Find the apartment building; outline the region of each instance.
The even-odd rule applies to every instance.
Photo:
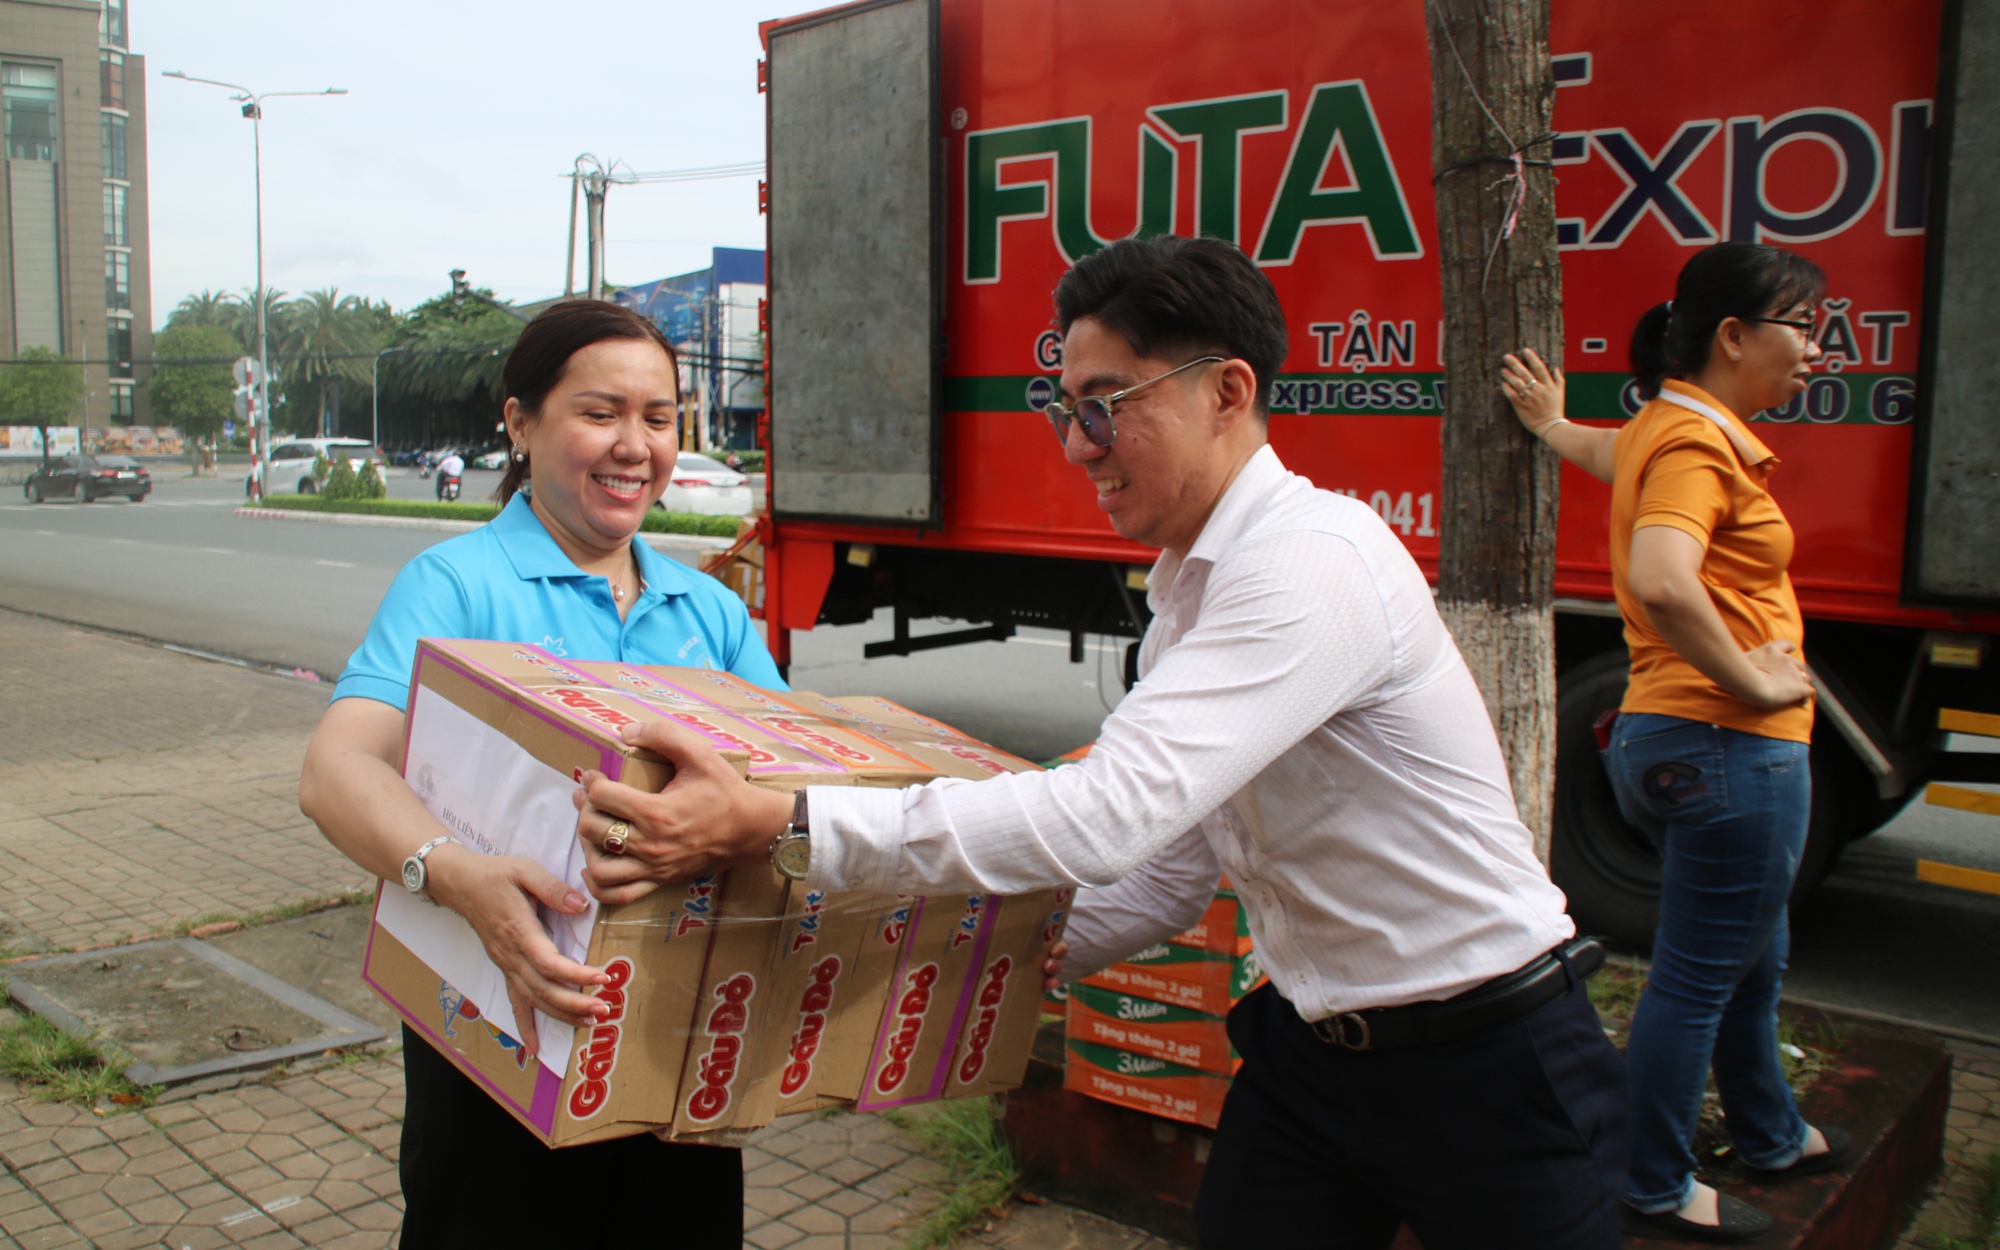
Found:
[[[0,112],[4,112],[4,176],[0,181],[0,354],[10,358],[28,347],[46,347],[86,363],[86,409],[75,416],[89,425],[148,423],[134,363],[152,355],[146,164],[145,61],[128,50],[128,0],[0,0]]]

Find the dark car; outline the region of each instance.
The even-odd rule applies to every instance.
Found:
[[[133,502],[144,501],[153,486],[148,470],[132,457],[113,454],[97,455],[69,455],[48,460],[24,483],[24,492],[29,502],[38,503],[51,498],[67,498],[78,503],[89,503],[104,495],[123,495]]]

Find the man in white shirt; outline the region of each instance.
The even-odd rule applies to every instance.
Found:
[[[442,499],[447,479],[461,479],[465,466],[465,462],[455,449],[448,452],[436,467],[436,494]]]
[[[1083,763],[1049,772],[890,790],[813,786],[801,800],[751,788],[691,734],[650,725],[632,739],[676,761],[678,776],[656,797],[589,775],[578,797],[594,892],[619,902],[663,882],[774,853],[826,890],[1012,893],[1066,882],[1088,887],[1072,913],[1065,978],[1088,974],[1194,922],[1226,869],[1242,897],[1268,983],[1230,1013],[1229,1033],[1244,1062],[1226,1103],[1196,1209],[1202,1247],[1386,1247],[1405,1221],[1429,1250],[1614,1248],[1625,1157],[1623,1068],[1585,995],[1586,953],[1519,820],[1490,718],[1413,559],[1372,509],[1288,473],[1266,442],[1266,395],[1287,351],[1282,311],[1268,279],[1231,244],[1161,237],[1117,242],[1075,266],[1056,291],[1065,342],[1062,400],[1049,409],[1068,460],[1083,469],[1117,532],[1163,550],[1148,580],[1154,619],[1140,648],[1140,677]],[[613,818],[632,825],[619,858],[597,854]]]

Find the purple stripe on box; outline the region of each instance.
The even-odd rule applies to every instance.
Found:
[[[874,1099],[871,1095],[872,1083],[882,1063],[890,1038],[896,1030],[897,1022],[895,1007],[904,992],[904,979],[909,965],[911,947],[926,899],[920,897],[913,900],[894,975],[890,995],[869,1061],[864,1071],[864,1084],[856,1103],[856,1111],[869,1111],[884,1107],[899,1105],[898,1101]]]
[[[927,1097],[935,1099],[941,1095],[947,1083],[964,1023],[978,990],[978,984],[985,967],[985,957],[990,945],[1003,897],[989,893],[975,941],[975,949],[952,1016],[948,1043],[940,1055]]]

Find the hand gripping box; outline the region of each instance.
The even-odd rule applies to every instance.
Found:
[[[580,1144],[665,1127],[692,1139],[763,1124],[776,1114],[861,1099],[866,1080],[899,1062],[907,1067],[897,1102],[1019,1084],[1035,1015],[1018,1004],[1039,994],[1040,964],[1061,930],[1063,892],[931,900],[809,891],[759,864],[663,887],[632,905],[541,918],[564,955],[611,972],[609,1019],[580,1030],[537,1016],[541,1061],[525,1061],[502,978],[462,918],[389,887],[379,895],[363,978],[408,1021],[549,1145]],[[669,781],[669,765],[624,744],[617,731],[626,722],[668,718],[705,736],[756,784],[787,790],[814,783],[901,786],[947,775],[979,777],[1033,766],[956,735],[980,760],[944,752],[933,762],[807,707],[817,696],[776,694],[712,671],[571,662],[532,645],[426,639],[419,648],[406,733],[404,778],[461,843],[480,853],[525,855],[574,885],[582,879],[570,794],[583,768],[652,791]],[[922,1028],[908,1036],[909,977],[936,963]],[[953,1075],[973,1053],[969,1081]],[[902,1011],[885,1030],[891,999]]]

